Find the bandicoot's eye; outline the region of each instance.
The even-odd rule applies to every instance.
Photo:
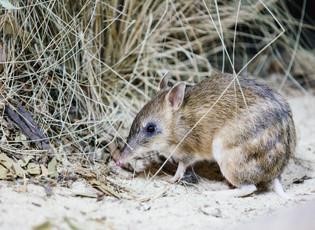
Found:
[[[148,123],[145,128],[145,131],[149,134],[154,134],[156,131],[156,125],[153,123]]]

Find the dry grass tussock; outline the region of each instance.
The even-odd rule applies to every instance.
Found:
[[[294,77],[295,71],[299,71],[310,79],[314,79],[314,73],[310,68],[306,68],[307,63],[314,63],[315,57],[310,51],[302,48],[299,31],[304,25],[289,15],[283,1],[277,0],[258,1],[254,0],[239,1],[217,0],[189,0],[185,1],[163,0],[93,0],[46,1],[40,0],[14,1],[1,0],[0,15],[0,74],[1,109],[0,178],[9,179],[20,177],[27,178],[31,175],[57,177],[60,181],[77,175],[89,178],[99,177],[84,169],[93,169],[98,166],[95,161],[106,162],[110,155],[110,146],[112,142],[125,136],[134,115],[143,104],[157,89],[157,82],[167,72],[176,80],[198,81],[202,78],[207,77],[214,67],[225,71],[265,77],[272,71],[278,73],[279,88],[290,82],[305,92],[303,87]],[[7,115],[4,108],[8,107],[20,114],[18,108],[26,108],[27,116],[31,114],[42,133],[41,138],[49,141],[50,149],[43,149],[34,143]],[[105,166],[105,171],[98,171],[105,176],[107,171]]]

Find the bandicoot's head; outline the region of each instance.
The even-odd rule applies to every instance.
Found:
[[[176,118],[176,113],[180,108],[184,99],[186,84],[181,82],[174,85],[172,88],[168,87],[168,80],[165,76],[161,81],[159,86],[160,90],[156,96],[144,106],[136,116],[131,126],[127,141],[120,154],[120,155],[116,161],[117,165],[124,167],[131,168],[136,172],[140,172],[146,169],[147,166],[158,158],[158,152],[164,152],[169,151],[169,140],[173,134],[172,130],[174,128],[174,121]]]

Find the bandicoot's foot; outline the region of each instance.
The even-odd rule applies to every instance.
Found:
[[[173,177],[168,179],[168,182],[173,184],[179,181],[180,179],[174,176]]]
[[[181,180],[183,177],[185,173],[186,169],[186,167],[184,163],[180,161],[178,164],[177,170],[175,174],[169,181],[171,183],[175,183]]]
[[[280,197],[286,200],[294,200],[293,197],[292,197],[285,192],[279,178],[276,178],[272,183],[273,189]]]

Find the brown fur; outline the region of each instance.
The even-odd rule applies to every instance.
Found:
[[[257,184],[270,181],[280,175],[283,169],[294,152],[296,143],[295,130],[291,110],[284,98],[266,86],[253,80],[240,77],[239,82],[242,92],[236,80],[230,86],[219,100],[219,98],[223,92],[233,79],[231,75],[218,73],[214,73],[212,76],[196,85],[186,88],[184,99],[179,109],[174,112],[169,105],[167,99],[169,88],[161,90],[151,101],[147,103],[137,115],[131,127],[129,136],[127,141],[131,148],[125,147],[122,157],[126,163],[130,163],[135,170],[140,171],[148,165],[153,158],[146,157],[149,151],[158,151],[167,158],[173,150],[172,160],[181,161],[188,165],[200,160],[212,160],[213,140],[218,139],[222,141],[222,149],[224,153],[218,163],[222,173],[231,184],[238,186],[245,184]],[[148,120],[154,120],[161,127],[161,133],[151,138],[144,138],[138,133]],[[178,144],[185,135],[200,120],[200,122],[189,134],[181,144],[175,149]],[[135,159],[142,162],[139,170],[137,168]],[[207,112],[209,113],[202,120],[199,119]],[[246,100],[244,102],[243,93]]]

